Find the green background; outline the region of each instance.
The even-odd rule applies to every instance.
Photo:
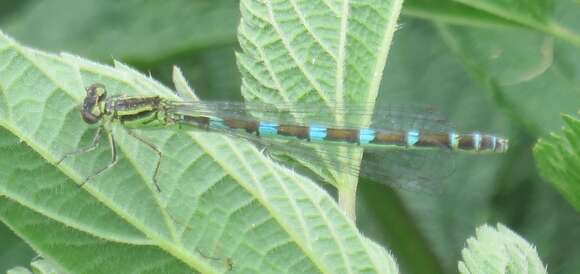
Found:
[[[507,155],[457,155],[455,174],[444,183],[445,194],[435,195],[398,190],[375,184],[360,184],[357,224],[361,231],[393,252],[401,268],[410,273],[442,273],[455,272],[461,249],[480,224],[501,222],[534,244],[550,273],[579,273],[580,265],[580,217],[553,187],[538,176],[531,150],[537,139],[563,126],[559,113],[576,113],[580,106],[580,34],[563,34],[551,26],[555,22],[564,28],[580,33],[580,4],[576,1],[526,1],[523,7],[516,1],[441,1],[436,7],[424,0],[406,1],[388,60],[377,105],[391,104],[429,104],[440,110],[462,131],[478,130],[510,137],[511,147]],[[169,2],[137,1],[69,1],[63,0],[29,1],[0,1],[0,29],[25,45],[52,52],[67,52],[108,64],[116,59],[135,67],[170,86],[172,65],[180,66],[201,99],[220,100],[240,100],[240,75],[235,63],[236,29],[240,15],[237,1],[196,1],[178,0]],[[0,272],[19,265],[27,267],[35,254],[4,226],[0,224]]]

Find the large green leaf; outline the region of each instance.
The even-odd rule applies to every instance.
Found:
[[[109,161],[109,149],[106,143],[91,153],[68,159],[57,166],[52,165],[66,153],[87,145],[96,131],[82,122],[78,113],[85,87],[95,82],[104,83],[111,94],[156,95],[178,99],[169,89],[119,63],[112,68],[66,54],[56,56],[25,48],[2,34],[0,40],[0,141],[3,156],[0,160],[0,219],[44,257],[54,260],[58,266],[70,272],[84,272],[107,273],[138,269],[148,272],[182,273],[196,271],[207,273],[223,272],[230,269],[241,272],[314,272],[333,273],[356,272],[397,272],[393,260],[382,248],[364,238],[341,212],[330,197],[309,180],[274,163],[252,145],[213,134],[164,130],[136,132],[163,151],[160,181],[162,192],[158,193],[153,185],[152,172],[156,158],[155,153],[131,137],[119,126],[112,128],[122,155],[118,165],[78,188],[84,178]]]
[[[565,115],[564,119],[566,126],[561,134],[553,134],[548,137],[540,139],[534,148],[534,154],[540,173],[560,191],[576,209],[580,211],[580,120],[574,117]]]
[[[330,111],[352,105],[365,106],[370,114],[373,110],[387,56],[389,51],[402,1],[340,1],[336,2],[320,1],[263,1],[245,0],[241,2],[242,12],[242,21],[239,28],[239,38],[243,51],[237,58],[242,74],[242,93],[246,100],[293,106],[305,104],[318,109],[326,109]],[[341,205],[349,215],[354,216],[357,177],[350,174],[332,174],[330,179],[339,189],[339,198]],[[334,118],[335,122],[353,121],[361,126],[369,125],[369,120],[337,114]],[[352,161],[351,165],[355,166],[361,162],[361,150],[353,150],[345,153],[346,148],[338,148]],[[309,117],[296,116],[298,121]]]

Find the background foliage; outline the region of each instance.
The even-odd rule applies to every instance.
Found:
[[[509,154],[498,156],[457,156],[457,173],[445,184],[447,195],[433,196],[396,190],[374,184],[360,184],[358,219],[357,226],[367,235],[391,249],[402,268],[414,273],[454,272],[465,242],[480,224],[501,222],[535,245],[543,261],[552,273],[575,273],[580,267],[580,235],[578,214],[556,190],[538,175],[531,149],[537,139],[561,128],[563,124],[560,113],[576,114],[580,106],[580,34],[580,4],[576,1],[440,1],[436,7],[429,1],[411,0],[406,3],[385,71],[378,103],[420,103],[432,105],[443,111],[456,126],[464,131],[477,130],[501,134],[510,138],[512,146]],[[171,67],[174,63],[182,68],[191,85],[202,99],[241,100],[239,75],[233,52],[238,49],[235,33],[239,18],[239,4],[235,1],[173,1],[164,4],[144,1],[38,1],[23,1],[0,1],[0,29],[24,44],[48,51],[66,51],[106,63],[112,63],[112,57],[134,66],[171,86]],[[28,265],[34,254],[5,227],[1,226],[0,272],[17,265]]]

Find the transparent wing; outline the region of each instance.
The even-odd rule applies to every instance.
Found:
[[[249,140],[261,147],[265,148],[272,158],[298,171],[307,175],[319,177],[328,182],[333,182],[337,180],[336,175],[345,174],[364,177],[374,181],[409,191],[434,194],[442,192],[441,182],[453,174],[455,168],[452,153],[447,150],[399,150],[395,149],[383,150],[365,150],[361,164],[352,158],[360,148],[352,146],[346,148],[333,145],[311,144],[294,141],[284,142],[274,139],[264,139],[253,135],[244,134],[235,136]]]
[[[408,148],[387,148],[365,149],[361,164],[352,158],[359,154],[361,148],[355,145],[315,144],[298,140],[287,140],[271,138],[262,138],[240,131],[224,129],[219,131],[224,134],[248,140],[266,149],[273,157],[298,170],[316,175],[328,181],[337,180],[336,175],[345,174],[367,177],[372,180],[407,190],[432,193],[440,192],[439,183],[454,172],[453,156],[445,143],[438,149],[419,150]],[[345,108],[329,110],[324,108],[304,107],[290,109],[283,106],[266,105],[253,103],[249,104],[229,102],[198,102],[172,102],[169,110],[189,115],[201,115],[240,119],[251,121],[258,120],[307,126],[313,124],[338,128],[359,128],[362,120],[369,119],[371,128],[402,132],[413,129],[429,132],[448,132],[452,129],[446,119],[431,107],[423,106],[391,106],[377,108],[375,112],[364,106],[351,106]],[[351,117],[340,125],[336,125],[336,116]]]
[[[401,189],[424,193],[439,193],[442,189],[440,185],[443,181],[454,173],[455,167],[452,155],[448,150],[379,150],[373,151],[365,150],[361,164],[352,159],[356,148],[344,150],[339,149],[335,146],[328,146],[320,145],[310,146],[298,143],[286,145],[282,145],[271,140],[265,141],[261,139],[257,142],[262,144],[273,154],[281,153],[286,157],[274,159],[282,159],[286,163],[292,163],[292,167],[301,171],[308,168],[308,173],[313,173],[332,183],[336,174],[345,174],[364,177],[373,181],[389,185]]]
[[[374,181],[385,183],[399,188],[418,192],[439,193],[442,189],[439,184],[455,172],[455,166],[453,156],[448,150],[408,150],[406,151],[391,151],[387,153],[378,153],[365,151],[361,167],[360,176],[368,178]]]
[[[375,108],[364,105],[351,105],[347,107],[330,109],[326,107],[317,105],[309,105],[293,106],[252,103],[209,101],[198,101],[194,102],[171,102],[168,107],[170,111],[184,114],[214,116],[222,118],[229,118],[264,121],[308,126],[312,124],[337,128],[358,128],[371,121],[374,127],[379,129],[402,130],[419,129],[415,126],[431,124],[444,124],[448,121],[432,107],[419,105],[388,105]]]

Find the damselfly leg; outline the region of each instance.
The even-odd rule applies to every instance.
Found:
[[[131,136],[147,146],[157,154],[158,158],[155,166],[154,173],[152,179],[155,186],[158,192],[161,192],[160,185],[159,187],[158,180],[159,172],[162,156],[163,158],[163,153],[154,145],[143,138],[134,133],[133,131],[126,129],[126,132]]]
[[[60,160],[55,163],[55,165],[59,165],[66,159],[70,157],[76,156],[90,152],[97,148],[100,143],[101,136],[103,129],[104,128],[100,127],[97,130],[96,134],[94,135],[90,145],[86,147],[79,149],[75,151],[69,152],[63,155]]]

